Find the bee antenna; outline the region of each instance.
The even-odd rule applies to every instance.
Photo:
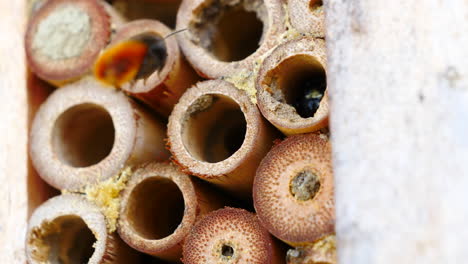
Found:
[[[163,38],[166,39],[169,37],[179,33],[187,30],[189,28],[184,28],[186,29],[181,29],[168,34],[168,35]]]

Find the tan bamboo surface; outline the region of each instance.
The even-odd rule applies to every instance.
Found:
[[[328,105],[328,93],[326,89],[326,49],[324,40],[310,37],[302,37],[286,42],[276,47],[265,59],[261,65],[256,79],[257,99],[257,104],[263,115],[271,123],[286,135],[305,133],[316,131],[328,125],[329,108]],[[317,79],[325,82],[318,109],[309,117],[301,117],[296,108],[292,106],[290,102],[296,101],[297,86],[306,84],[302,83],[304,78]],[[315,89],[320,89],[318,84],[314,84]]]
[[[122,90],[143,101],[163,116],[168,117],[174,106],[185,91],[188,88],[197,82],[200,78],[186,60],[179,48],[175,36],[168,36],[174,31],[162,23],[156,20],[144,19],[132,21],[120,27],[115,36],[110,46],[142,34],[153,35],[164,39],[164,48],[166,53],[166,57],[163,62],[160,69],[153,71],[149,76],[135,80],[122,84]]]
[[[111,39],[112,27],[120,23],[122,21],[115,21],[116,14],[112,15],[106,11],[113,9],[108,4],[103,5],[98,1],[86,1],[63,0],[59,1],[38,1],[40,7],[30,15],[25,37],[25,50],[30,69],[43,79],[57,86],[74,81],[87,74],[91,69],[95,59]],[[57,28],[61,30],[50,31],[50,28]]]
[[[168,129],[168,145],[175,161],[184,171],[214,184],[236,196],[246,200],[251,200],[253,178],[258,165],[278,137],[278,133],[261,115],[259,110],[249,99],[246,93],[236,88],[230,83],[220,80],[210,80],[199,83],[188,89],[175,107],[169,118]]]
[[[132,175],[121,195],[121,203],[118,230],[119,234],[126,243],[135,249],[160,258],[175,262],[179,262],[182,256],[182,247],[186,238],[195,224],[207,214],[212,211],[221,208],[228,199],[201,180],[185,174],[174,164],[152,162],[139,167]]]
[[[65,86],[53,92],[41,106],[34,118],[30,134],[30,154],[34,167],[45,181],[57,189],[73,191],[82,191],[86,187],[106,180],[117,175],[124,166],[132,166],[155,160],[161,161],[169,159],[169,153],[165,148],[165,141],[166,133],[165,124],[121,92],[102,85],[92,78],[87,78]]]
[[[331,112],[332,141],[334,148],[334,170],[336,182],[338,257],[340,264],[447,263],[462,263],[468,256],[464,242],[468,237],[466,226],[468,211],[465,201],[468,184],[466,158],[468,154],[466,116],[468,112],[467,86],[468,28],[468,3],[462,0],[446,1],[382,1],[368,0],[354,1],[330,0],[325,2],[328,49],[328,78]],[[31,210],[50,196],[50,190],[37,176],[27,159],[27,134],[32,114],[49,89],[35,79],[28,85],[23,44],[26,1],[0,1],[0,30],[2,37],[0,44],[0,95],[3,100],[0,109],[0,236],[6,243],[0,250],[3,263],[25,263],[24,242],[27,220]]]
[[[303,246],[308,245],[334,233],[335,214],[334,209],[334,189],[331,159],[331,146],[328,138],[325,134],[311,133],[288,137],[283,141],[272,148],[262,161],[258,167],[253,186],[253,198],[255,210],[262,225],[273,235],[291,246]]]
[[[29,222],[26,237],[26,253],[29,264],[54,263],[81,263],[87,259],[89,264],[125,264],[129,263],[137,257],[138,253],[132,249],[120,239],[116,233],[109,233],[106,224],[106,219],[97,205],[87,200],[85,196],[74,194],[64,194],[50,199],[37,208],[33,213]]]

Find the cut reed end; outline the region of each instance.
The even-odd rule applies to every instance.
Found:
[[[188,31],[178,35],[179,44],[185,55],[200,75],[210,78],[216,78],[234,75],[240,69],[251,70],[257,60],[271,48],[279,42],[278,35],[284,31],[284,14],[281,1],[275,0],[233,1],[221,0],[194,0],[182,2],[177,18],[177,29],[187,28]]]
[[[270,127],[263,121],[259,111],[244,92],[237,89],[230,83],[219,80],[201,82],[191,88],[183,95],[169,118],[168,130],[170,150],[178,164],[192,174],[219,185],[224,188],[247,196],[251,191],[251,186],[256,167],[267,150],[273,142],[273,133],[270,133]]]
[[[83,196],[73,195],[62,195],[53,198],[41,205],[33,214],[29,222],[26,238],[26,255],[29,263],[102,263],[102,261],[119,255],[121,253],[113,251],[115,245],[112,245],[113,241],[109,238],[106,227],[106,222],[104,217],[100,212],[98,207],[91,203],[86,201]]]
[[[334,232],[334,223],[335,219],[334,208],[334,191],[331,161],[331,148],[327,138],[317,134],[293,135],[272,148],[259,166],[255,180],[253,190],[254,204],[260,220],[265,227],[275,236],[293,246],[313,242]]]
[[[318,130],[326,126],[328,122],[328,112],[329,114],[327,89],[325,43],[322,39],[306,38],[295,40],[287,42],[279,46],[264,60],[259,72],[256,83],[258,105],[263,115],[274,125],[285,134],[287,135],[311,132]]]
[[[109,178],[117,174],[135,150],[135,140],[137,133],[137,122],[132,102],[122,93],[106,88],[91,80],[87,79],[64,87],[54,92],[39,109],[33,121],[30,137],[30,154],[33,164],[41,177],[48,183],[56,188],[77,191],[83,190],[86,185],[93,184]]]
[[[288,15],[290,19],[291,24],[298,32],[315,37],[321,38],[325,38],[325,10],[322,0],[287,0],[287,9]]]
[[[110,46],[100,56],[95,65],[94,71],[96,78],[114,86],[119,87],[128,93],[142,100],[163,116],[168,116],[184,91],[198,79],[195,73],[186,62],[179,50],[175,37],[170,37],[172,30],[163,24],[155,20],[143,19],[132,21],[119,28]]]
[[[196,224],[183,247],[183,262],[188,264],[209,263],[248,263],[252,264],[267,263],[276,263],[274,242],[271,236],[260,224],[255,214],[242,209],[227,208],[212,212]]]
[[[150,163],[136,170],[132,176],[121,196],[121,205],[118,231],[124,241],[132,247],[140,251],[171,261],[178,261],[181,256],[181,245],[188,234],[195,221],[200,209],[195,187],[189,177],[178,170],[176,166],[164,163]]]
[[[26,53],[29,65],[34,72],[40,77],[54,84],[60,83],[79,78],[90,70],[95,60],[99,53],[107,44],[110,38],[111,30],[110,18],[103,5],[97,1],[79,0],[53,0],[45,3],[36,11],[28,24],[25,40]]]

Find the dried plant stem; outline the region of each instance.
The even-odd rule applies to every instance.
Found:
[[[86,186],[108,179],[116,174],[124,167],[154,160],[164,160],[168,158],[168,154],[164,146],[165,128],[162,122],[155,119],[138,105],[121,92],[103,86],[91,79],[85,79],[80,82],[69,85],[55,91],[40,108],[33,122],[30,137],[30,155],[34,165],[39,174],[46,182],[59,189],[65,189],[73,191],[80,191]]]

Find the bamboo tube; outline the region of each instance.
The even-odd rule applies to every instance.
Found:
[[[193,225],[204,215],[223,206],[223,199],[203,182],[195,178],[191,178],[187,175],[179,171],[175,165],[163,163],[149,163],[135,171],[121,195],[121,205],[118,231],[123,240],[129,245],[139,251],[170,261],[179,261],[182,254],[182,246]]]
[[[281,0],[255,0],[251,1],[205,0],[188,0],[182,2],[177,15],[177,29],[189,29],[177,36],[182,50],[189,61],[201,76],[213,79],[215,78],[232,76],[241,71],[250,72],[260,58],[280,41],[279,35],[285,31],[283,4]]]
[[[325,17],[323,4],[323,0],[287,0],[287,10],[291,25],[298,31],[301,33],[313,36],[314,37],[325,38]]]
[[[226,207],[226,208],[215,211],[209,214],[199,222],[195,226],[185,242],[183,249],[183,262],[186,264],[211,263],[268,264],[284,263],[284,255],[279,245],[268,232],[268,231],[261,226],[255,214],[242,209],[239,209]]]
[[[129,247],[114,234],[107,233],[105,218],[97,206],[87,200],[82,196],[71,194],[65,194],[50,199],[35,210],[30,219],[26,236],[26,254],[28,263],[33,264],[47,263],[56,264],[87,263],[91,264],[106,263],[131,263],[131,260],[136,256],[136,252]]]
[[[292,246],[303,246],[308,245],[328,235],[333,234],[335,217],[334,208],[334,189],[331,160],[331,148],[327,136],[323,134],[304,134],[289,137],[274,147],[266,156],[258,168],[253,187],[253,198],[255,208],[262,225],[278,238]]]
[[[91,79],[86,79],[76,83],[72,84],[55,91],[40,108],[34,119],[30,136],[30,154],[33,164],[41,177],[49,184],[59,189],[79,191],[88,184],[93,184],[107,179],[117,174],[123,166],[133,165],[153,160],[163,160],[169,157],[164,147],[165,128],[163,124],[155,119],[122,93],[108,88],[103,87]]]
[[[311,132],[315,131],[326,126],[328,122],[328,115],[329,111],[327,86],[326,79],[326,60],[325,41],[308,37],[287,42],[279,46],[266,58],[261,66],[256,82],[258,105],[264,117],[267,119],[282,132],[287,135]]]
[[[297,247],[298,248],[288,250],[286,258],[287,264],[337,264],[336,247],[336,238],[334,235],[330,235],[310,245]]]
[[[277,133],[261,116],[259,111],[249,98],[244,91],[239,90],[229,83],[221,80],[212,80],[199,83],[188,90],[182,97],[169,118],[168,131],[168,143],[174,159],[184,170],[205,180],[213,183],[239,197],[250,200],[253,180],[257,166],[272,145]]]
[[[118,15],[112,7],[103,1],[91,0],[48,0],[48,1],[36,1],[32,7],[32,17],[29,21],[25,38],[25,48],[29,67],[41,78],[57,86],[76,80],[88,73],[99,53],[110,41],[111,33],[117,26],[123,23],[123,18]]]
[[[117,32],[110,46],[100,57],[95,67],[95,73],[99,79],[107,79],[109,71],[117,67],[121,67],[121,63],[127,63],[127,57],[133,54],[132,45],[125,45],[129,40],[133,40],[143,44],[146,49],[144,56],[138,64],[138,73],[136,70],[134,77],[124,83],[119,85],[121,89],[143,101],[163,116],[168,116],[184,91],[196,82],[199,78],[195,72],[187,62],[179,50],[175,37],[164,38],[171,34],[171,30],[163,24],[155,20],[144,19],[133,21],[122,26]]]

